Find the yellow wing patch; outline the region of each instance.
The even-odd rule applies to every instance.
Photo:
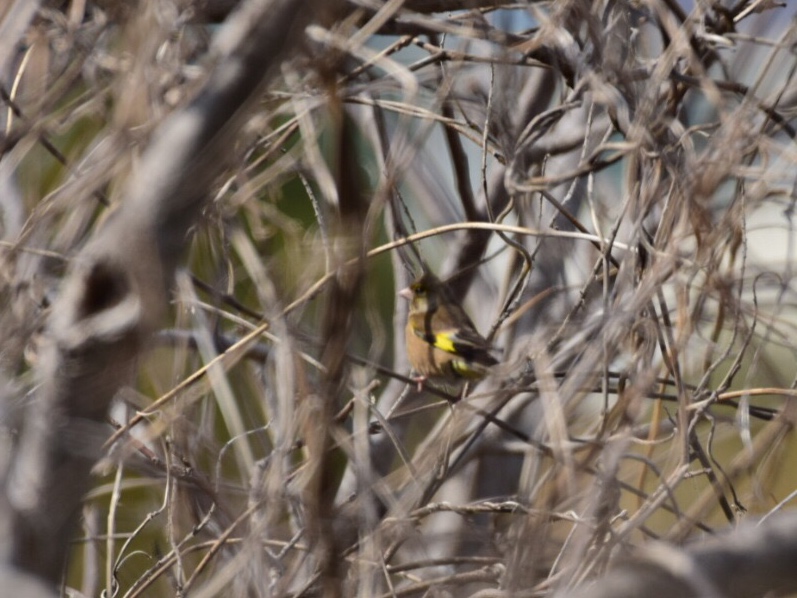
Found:
[[[483,378],[485,373],[484,368],[480,370],[470,366],[467,362],[456,360],[451,362],[450,366],[454,373],[462,378],[477,379]]]
[[[438,333],[434,335],[434,346],[437,348],[447,352],[456,354],[457,350],[454,343],[448,333]]]

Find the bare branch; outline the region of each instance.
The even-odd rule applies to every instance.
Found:
[[[61,575],[68,540],[73,532],[81,498],[86,490],[90,467],[98,456],[104,433],[102,423],[113,394],[131,379],[137,358],[150,334],[158,327],[166,308],[174,271],[189,239],[188,230],[195,221],[214,181],[230,158],[229,146],[250,104],[301,42],[303,27],[313,13],[314,2],[306,2],[300,11],[295,0],[247,1],[218,34],[215,46],[219,62],[205,87],[196,100],[164,122],[128,186],[122,207],[76,258],[54,307],[40,373],[41,385],[27,412],[6,488],[9,504],[13,511],[13,563],[54,584]]]
[[[679,596],[687,597],[746,598],[769,595],[782,595],[797,592],[797,572],[793,566],[797,557],[797,514],[774,515],[761,523],[746,522],[734,531],[682,549],[664,544],[654,544],[646,548],[639,556],[620,564],[604,578],[577,591],[557,594],[560,598],[631,598],[643,595],[652,598]]]

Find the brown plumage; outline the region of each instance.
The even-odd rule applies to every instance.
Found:
[[[413,369],[420,378],[419,382],[427,378],[462,379],[481,379],[497,361],[491,354],[491,346],[478,332],[468,316],[443,283],[428,272],[399,294],[410,301],[409,315],[405,331],[408,357]]]

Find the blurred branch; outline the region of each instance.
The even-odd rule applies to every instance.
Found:
[[[132,377],[137,357],[165,313],[173,275],[189,239],[188,229],[193,225],[216,178],[231,157],[229,149],[248,109],[277,72],[282,61],[296,51],[316,2],[308,1],[299,11],[295,0],[253,1],[244,3],[215,38],[219,62],[201,94],[185,109],[168,118],[157,133],[126,190],[123,205],[75,259],[53,311],[39,373],[41,384],[27,411],[4,490],[13,524],[7,560],[54,584],[63,572],[64,556],[88,482],[89,472],[106,434],[103,422],[113,394]]]
[[[22,39],[28,26],[33,19],[42,0],[17,0],[9,3],[0,11],[0,76],[5,75],[7,63],[17,48],[18,40]]]
[[[709,598],[751,598],[769,595],[783,595],[797,591],[797,569],[793,566],[797,559],[797,513],[771,516],[761,523],[746,522],[734,531],[682,549],[667,544],[654,544],[645,548],[640,556],[618,565],[607,576],[592,584],[575,591],[557,594],[558,598],[633,598],[644,595],[648,598],[694,597]]]

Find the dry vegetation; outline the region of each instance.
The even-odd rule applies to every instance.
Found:
[[[797,300],[794,287],[797,100],[794,7],[770,1],[578,0],[510,2],[496,0],[242,1],[243,18],[222,1],[8,0],[0,11],[0,131],[0,364],[5,482],[0,508],[4,555],[0,584],[33,582],[13,579],[11,565],[69,596],[448,596],[504,598],[534,596],[756,596],[797,590],[797,522],[788,513],[797,484],[791,433],[796,418]],[[406,305],[394,296],[424,268],[446,277],[502,360],[492,376],[463,390],[433,383],[418,393],[402,346]]]

